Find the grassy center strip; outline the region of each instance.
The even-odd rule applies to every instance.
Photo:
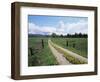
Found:
[[[66,52],[60,48],[55,45],[51,40],[49,40],[50,44],[59,52],[63,54],[64,54],[64,56],[70,63],[75,64],[85,64],[88,63],[81,60],[79,60],[79,59],[74,57],[70,55]]]

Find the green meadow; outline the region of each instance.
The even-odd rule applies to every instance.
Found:
[[[50,49],[49,50],[48,42],[48,38],[42,37],[29,37],[28,42],[28,48],[32,47],[34,50],[33,49],[33,53],[32,55],[29,48],[28,51],[28,66],[39,66],[52,65],[57,65],[58,63],[52,53]],[[41,48],[41,40],[45,41],[44,42],[44,48]]]
[[[50,37],[29,37],[28,40],[28,66],[42,66],[53,65],[57,65],[59,64],[54,56],[51,51],[48,45],[48,40]],[[51,37],[51,41],[56,44],[75,53],[76,53],[86,58],[88,57],[87,52],[87,50],[88,46],[87,48],[88,43],[87,38],[65,38],[57,37],[53,38]],[[32,49],[32,53],[31,51]]]

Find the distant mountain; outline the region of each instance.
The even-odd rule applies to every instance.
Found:
[[[28,34],[28,37],[42,37],[47,36],[49,35],[37,34]]]

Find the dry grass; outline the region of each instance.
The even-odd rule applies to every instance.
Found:
[[[57,50],[61,53],[64,54],[65,57],[70,63],[75,64],[86,64],[86,62],[80,60],[70,55],[66,52],[60,48],[55,45],[55,44],[50,41],[51,45]]]

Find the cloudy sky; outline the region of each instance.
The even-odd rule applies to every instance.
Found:
[[[41,16],[33,15],[29,15],[28,18],[28,34],[37,34],[48,35],[52,35],[50,34],[55,33],[59,35],[61,34],[65,35],[68,34],[81,33],[79,32],[84,33],[88,33],[88,18],[86,17],[77,17],[63,16]]]

